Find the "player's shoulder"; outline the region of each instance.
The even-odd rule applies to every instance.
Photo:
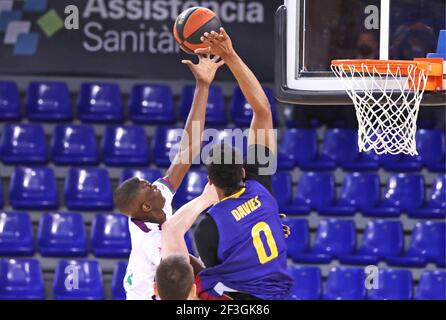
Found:
[[[167,177],[164,177],[160,178],[152,183],[155,185],[156,185],[163,194],[166,193],[170,193],[168,194],[173,195],[175,194],[175,190]]]
[[[247,179],[245,182],[245,186],[247,190],[247,194],[256,193],[264,193],[267,195],[271,195],[271,192],[266,188],[264,184],[260,182],[255,179]]]

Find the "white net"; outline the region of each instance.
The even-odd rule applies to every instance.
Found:
[[[415,136],[416,132],[416,124],[420,105],[427,82],[427,74],[415,64],[400,65],[396,66],[388,64],[383,68],[382,64],[378,66],[346,62],[341,64],[332,64],[332,70],[342,82],[344,87],[355,106],[359,126],[358,133],[358,145],[361,152],[373,150],[378,154],[402,154],[417,155]]]

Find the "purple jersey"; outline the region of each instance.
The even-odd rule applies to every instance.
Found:
[[[289,298],[289,291],[292,285],[292,280],[287,271],[287,250],[277,203],[268,190],[255,180],[247,180],[244,188],[237,193],[226,198],[211,208],[208,213],[216,223],[219,235],[218,258],[222,263],[202,270],[199,275],[199,296],[218,296],[225,292],[236,291],[251,295],[261,299],[274,300]]]

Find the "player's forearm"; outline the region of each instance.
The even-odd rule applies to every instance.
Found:
[[[180,148],[166,174],[176,190],[178,188],[191,165],[194,158],[200,153],[202,136],[204,128],[207,102],[209,93],[209,85],[197,83],[195,91],[193,103],[187,119],[183,134],[180,143]]]
[[[237,81],[242,91],[248,102],[251,106],[254,113],[260,117],[266,117],[270,116],[271,112],[270,104],[264,91],[260,83],[254,74],[238,55],[234,52],[226,57],[225,58],[225,63],[230,69]]]
[[[173,216],[162,225],[162,250],[161,248],[162,257],[166,257],[172,254],[187,254],[187,248],[185,244],[184,237],[186,233],[192,226],[200,214],[212,204],[209,200],[201,196],[199,196],[181,207]]]
[[[175,214],[163,224],[163,229],[170,229],[171,232],[177,235],[184,235],[191,227],[201,213],[213,204],[209,200],[202,196],[200,196],[187,203],[177,210]]]
[[[182,151],[186,150],[191,157],[191,161],[200,151],[201,145],[201,139],[204,127],[205,121],[206,109],[209,93],[209,85],[203,84],[197,82],[195,89],[194,97],[190,113],[189,114],[186,123],[183,136],[180,143]],[[198,126],[199,131],[194,133],[194,124]]]

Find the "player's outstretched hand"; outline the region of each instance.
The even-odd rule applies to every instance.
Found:
[[[283,231],[286,239],[287,238],[291,235],[291,229],[288,225],[282,224]],[[280,218],[282,219],[286,219],[286,215],[284,214],[280,214]]]
[[[213,31],[209,33],[207,32],[200,38],[202,42],[208,45],[208,48],[198,49],[194,52],[200,54],[210,54],[217,55],[225,59],[236,53],[233,47],[232,42],[229,36],[226,32],[224,28],[220,28],[220,33]]]
[[[219,202],[219,200],[217,192],[214,186],[207,183],[201,195],[201,197],[202,197],[208,201],[209,205],[212,205],[218,202]]]
[[[225,63],[223,59],[216,55],[212,59],[209,53],[205,55],[198,55],[199,61],[196,65],[191,60],[182,60],[182,63],[188,66],[196,79],[197,83],[203,84],[209,86],[212,82],[218,69]]]

